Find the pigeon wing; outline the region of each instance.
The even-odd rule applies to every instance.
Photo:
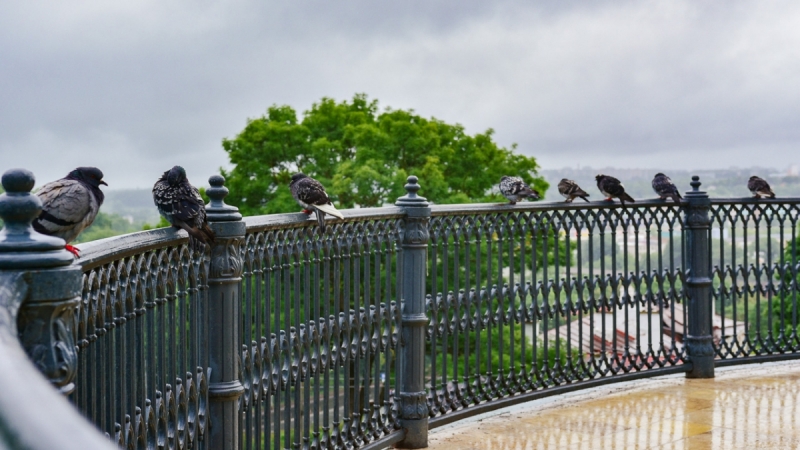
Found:
[[[172,224],[173,204],[175,200],[175,191],[171,189],[167,182],[163,180],[159,180],[154,186],[153,191],[153,200],[159,212],[166,220]]]
[[[315,206],[329,204],[330,200],[321,183],[314,179],[310,178],[303,178],[296,183],[296,192],[297,200],[309,205],[313,205]]]
[[[666,196],[671,194],[675,189],[668,177],[655,177],[652,182],[652,186],[655,192],[661,196]]]
[[[60,237],[69,243],[94,221],[99,209],[97,202],[89,189],[76,180],[61,179],[44,185],[36,194],[42,202],[42,211],[40,215],[34,222],[34,228],[41,233]]]
[[[613,196],[619,196],[624,193],[624,188],[618,179],[611,177],[605,177],[601,183],[601,190]]]
[[[175,190],[175,194],[172,205],[172,213],[175,218],[196,227],[202,224],[205,214],[204,204],[197,189],[190,185],[188,186],[181,186]]]

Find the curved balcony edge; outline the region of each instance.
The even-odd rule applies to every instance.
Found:
[[[43,376],[22,348],[16,335],[16,324],[12,321],[20,304],[27,294],[25,276],[18,272],[0,272],[0,308],[3,317],[0,321],[0,385],[5,386],[0,392],[0,447],[11,449],[47,450],[51,449],[76,450],[92,449],[109,450],[117,448],[76,410]]]

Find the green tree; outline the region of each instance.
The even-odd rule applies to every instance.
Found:
[[[537,175],[538,166],[534,158],[515,153],[516,144],[509,149],[498,146],[493,140],[493,129],[473,135],[467,134],[462,126],[449,124],[434,118],[423,118],[411,110],[387,110],[379,112],[377,100],[369,100],[365,94],[356,94],[352,100],[339,102],[326,98],[315,104],[299,118],[291,106],[271,106],[264,116],[249,121],[244,129],[233,139],[224,139],[222,144],[235,168],[222,172],[231,191],[229,202],[238,206],[245,215],[263,214],[296,211],[297,207],[288,189],[291,174],[299,170],[316,178],[326,186],[328,192],[340,207],[375,207],[390,203],[404,193],[403,186],[408,175],[413,174],[420,177],[422,188],[420,194],[439,204],[503,200],[498,193],[491,191],[502,175],[519,175],[542,193],[547,189],[547,183]]]

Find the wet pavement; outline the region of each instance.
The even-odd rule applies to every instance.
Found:
[[[480,416],[430,431],[429,450],[639,449],[800,449],[800,361],[717,369],[717,378],[705,380],[687,379],[679,375],[612,385],[535,401]]]

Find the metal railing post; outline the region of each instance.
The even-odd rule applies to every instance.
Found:
[[[61,393],[68,394],[74,390],[74,380],[77,368],[77,355],[73,331],[74,311],[80,299],[82,284],[82,272],[80,267],[74,264],[74,257],[64,249],[66,243],[60,238],[39,234],[32,229],[31,223],[41,213],[41,200],[30,192],[35,182],[33,174],[25,169],[12,169],[3,174],[3,185],[7,192],[3,199],[1,213],[6,225],[0,237],[0,269],[23,272],[29,286],[29,290],[16,318],[20,342],[34,364]]]
[[[0,447],[12,449],[114,449],[113,444],[107,440],[71,406],[62,394],[73,390],[77,359],[73,331],[73,312],[79,300],[83,271],[74,263],[74,257],[64,249],[65,243],[62,239],[38,234],[30,225],[40,213],[42,205],[38,197],[30,193],[35,181],[33,174],[25,169],[12,169],[2,175],[2,184],[7,193],[0,195],[0,216],[5,223],[0,235],[0,383],[4,388],[0,393]]]
[[[401,424],[405,432],[405,437],[397,447],[414,449],[427,447],[428,439],[428,416],[427,395],[424,384],[425,333],[429,321],[425,309],[427,257],[429,235],[428,226],[431,210],[426,199],[416,194],[420,187],[416,176],[409,176],[405,188],[408,193],[397,200],[396,205],[404,208],[406,214],[402,240],[402,280],[401,290],[402,314],[401,389],[399,395]]]
[[[686,373],[688,378],[714,378],[714,352],[712,338],[712,311],[710,251],[710,201],[707,193],[699,190],[701,184],[698,176],[693,176],[691,184],[693,189],[685,194],[687,202],[683,227],[686,234],[687,267],[688,319],[688,327],[685,340],[687,354],[692,364],[692,370]]]
[[[210,372],[209,389],[209,448],[217,450],[239,450],[238,440],[239,398],[245,390],[240,380],[240,307],[240,284],[243,267],[242,255],[240,247],[246,234],[246,227],[238,208],[224,204],[224,198],[228,193],[223,176],[215,175],[209,178],[210,187],[206,192],[211,201],[206,207],[209,223],[217,238],[211,247],[208,286],[208,330],[207,343]]]

